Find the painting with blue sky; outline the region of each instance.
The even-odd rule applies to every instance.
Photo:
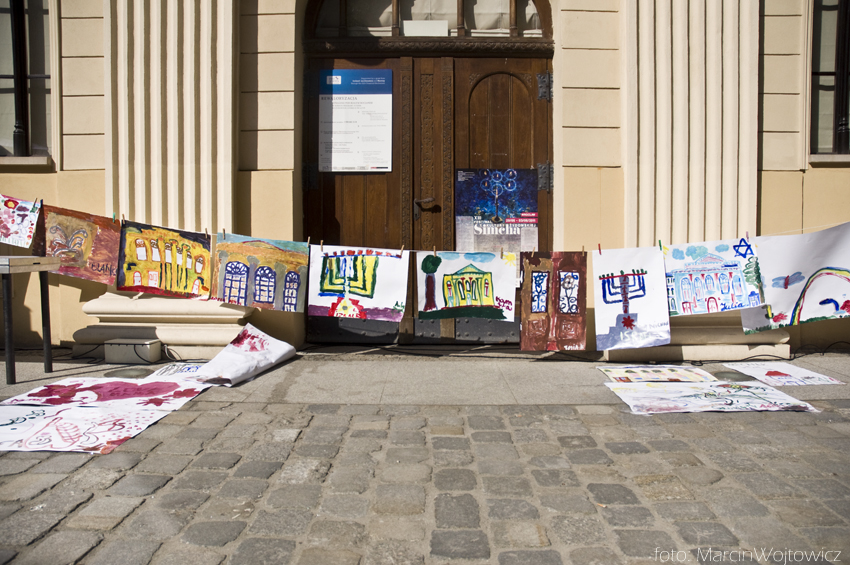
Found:
[[[745,238],[665,246],[664,248],[668,307],[671,316],[701,314],[756,307],[763,303],[760,292],[758,274],[758,261],[752,244]]]
[[[815,321],[850,317],[850,222],[823,230],[804,234],[754,237],[766,307],[741,314],[745,332],[750,333]]]
[[[473,317],[509,321],[514,321],[515,301],[516,257],[511,254],[476,252],[465,253],[440,251],[436,252],[417,251],[418,315],[419,319],[439,319],[465,317]]]

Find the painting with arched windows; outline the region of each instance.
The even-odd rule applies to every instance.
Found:
[[[673,295],[669,307],[670,315],[703,314],[751,307],[752,296],[759,297],[759,284],[755,270],[750,266],[755,259],[751,248],[744,238],[740,240],[725,240],[695,244],[674,245],[664,248],[669,294]]]
[[[173,229],[134,222],[124,221],[121,227],[116,285],[119,290],[143,292],[166,296],[207,299],[209,295],[210,270],[209,266],[210,238],[207,234]],[[140,282],[135,273],[145,273]]]
[[[308,269],[309,246],[305,243],[257,238],[221,232],[216,235],[216,245],[213,260],[212,299],[253,307],[293,312],[304,312],[306,299],[302,282],[307,275]],[[239,275],[241,282],[237,293],[234,289],[234,275],[231,264],[241,264]]]

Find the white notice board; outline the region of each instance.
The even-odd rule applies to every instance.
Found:
[[[392,170],[392,71],[388,69],[375,69],[359,70],[336,69],[320,71],[319,103],[319,170],[323,172],[351,171],[368,172],[387,172]]]

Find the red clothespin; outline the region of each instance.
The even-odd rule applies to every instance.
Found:
[[[602,254],[601,247],[601,243],[599,243],[598,246],[598,251],[600,255]]]

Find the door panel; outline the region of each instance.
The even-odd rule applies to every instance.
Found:
[[[318,85],[319,69],[387,68],[393,70],[393,171],[381,173],[320,173],[314,165],[318,162],[318,95],[309,87],[305,97],[304,158],[304,235],[316,243],[393,248],[454,250],[454,171],[458,168],[532,168],[549,160],[551,142],[549,102],[536,99],[536,73],[547,71],[547,59],[460,59],[449,57],[404,57],[388,59],[349,59],[315,58],[307,61],[306,86]],[[518,329],[511,324],[497,324],[487,320],[463,320],[463,331],[456,331],[454,320],[429,321],[430,325],[413,319],[415,281],[411,278],[406,317],[399,326],[378,322],[308,318],[308,341],[372,342],[422,341],[414,338],[426,336],[425,340],[518,341]],[[551,194],[542,191],[539,196],[539,250],[551,249]]]
[[[545,59],[455,59],[455,79],[456,83],[455,168],[536,168],[538,163],[548,163],[551,159],[551,128],[550,101],[537,99],[537,75],[548,71],[549,61]],[[552,240],[551,193],[543,191],[538,194],[539,234],[539,250],[551,250]]]

